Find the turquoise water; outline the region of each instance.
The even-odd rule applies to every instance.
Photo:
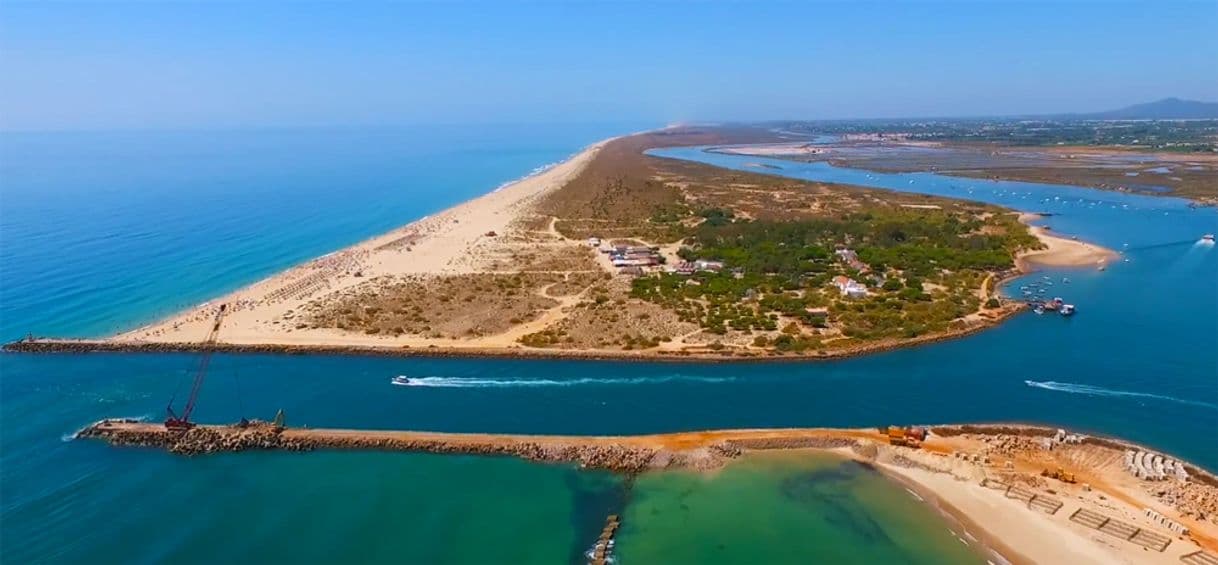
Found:
[[[711,475],[688,472],[675,472],[645,475],[636,482],[618,539],[623,563],[892,563],[981,564],[987,561],[963,543],[964,535],[946,529],[930,510],[873,469],[862,464],[821,454],[793,453],[766,453],[733,463]]]
[[[795,426],[869,426],[894,422],[1033,421],[1120,435],[1218,469],[1218,448],[1208,432],[1218,428],[1218,253],[1195,243],[1201,233],[1218,231],[1218,211],[1189,209],[1182,201],[1067,188],[914,175],[879,175],[770,160],[787,175],[944,193],[1057,214],[1047,220],[1055,229],[1121,249],[1129,259],[1104,271],[1072,271],[1060,293],[1080,307],[1075,318],[1022,316],[993,330],[949,343],[838,362],[740,365],[631,364],[598,362],[247,356],[217,355],[196,414],[200,421],[225,422],[243,416],[269,418],[281,407],[294,425],[502,432],[631,433],[726,427]],[[118,450],[61,439],[92,420],[116,416],[160,418],[169,395],[187,379],[193,355],[33,356],[0,354],[0,508],[2,560],[189,562],[249,560],[467,562],[577,560],[609,510],[631,512],[624,486],[616,478],[506,460],[377,454],[245,454],[188,460],[146,450]],[[640,128],[608,125],[581,129],[443,128],[432,130],[82,134],[7,134],[0,139],[0,335],[93,335],[126,328],[450,205],[574,152],[595,139]],[[760,160],[673,149],[662,153],[735,167]],[[431,378],[429,386],[393,387],[388,381],[397,374]],[[866,543],[842,527],[842,545]]]
[[[6,341],[28,334],[86,337],[112,333],[137,326],[484,193],[535,168],[563,160],[587,144],[642,126],[616,124],[592,126],[464,126],[369,129],[292,129],[249,131],[201,131],[6,133],[0,137],[0,262],[4,284],[0,286],[0,338]]]

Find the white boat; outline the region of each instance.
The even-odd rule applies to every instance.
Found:
[[[1063,304],[1058,312],[1063,316],[1070,316],[1074,314],[1075,310],[1075,306],[1071,304]]]
[[[403,376],[397,376],[392,379],[391,383],[395,385],[406,386],[412,385],[413,383],[409,377]]]
[[[1208,233],[1203,235],[1201,239],[1206,242],[1213,243],[1215,242],[1215,235],[1211,233]]]

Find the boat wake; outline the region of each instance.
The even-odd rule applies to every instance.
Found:
[[[495,388],[518,387],[562,387],[588,385],[640,385],[682,382],[720,383],[734,381],[732,377],[703,377],[683,375],[671,375],[673,376],[624,378],[580,378],[563,380],[545,379],[497,379],[441,377],[409,377],[408,382],[390,381],[397,386],[435,387],[448,388]]]
[[[1169,396],[1140,392],[1115,390],[1089,385],[1070,383],[1062,383],[1051,381],[1039,381],[1025,380],[1025,384],[1031,387],[1067,393],[1106,397],[1131,397],[1151,399],[1203,407],[1218,410],[1218,405],[1200,401],[1181,399]]]

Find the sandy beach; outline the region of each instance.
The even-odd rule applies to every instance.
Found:
[[[567,160],[541,172],[503,186],[487,194],[360,243],[303,264],[153,324],[113,336],[108,341],[124,343],[188,343],[206,340],[219,304],[228,304],[217,342],[254,345],[261,344],[399,346],[494,347],[511,346],[519,336],[533,330],[527,327],[482,339],[442,339],[414,336],[374,336],[328,328],[303,327],[294,323],[307,303],[338,295],[377,279],[412,277],[419,279],[494,271],[501,246],[529,232],[516,221],[542,197],[561,187],[576,176],[610,139],[593,144]]]
[[[1031,222],[1041,219],[1041,215],[1030,213],[1020,213],[1019,221],[1029,225],[1029,230],[1044,244],[1045,248],[1021,253],[1017,259],[1017,263],[1022,270],[1031,271],[1037,266],[1052,267],[1086,267],[1101,268],[1120,257],[1115,251],[1090,243],[1071,238],[1055,235],[1049,227],[1031,225]]]
[[[647,204],[623,217],[638,220],[635,225],[586,217],[603,207],[609,195],[602,180],[615,174],[663,175],[638,162],[642,151],[653,144],[708,142],[706,137],[675,138],[668,130],[595,143],[564,162],[439,213],[295,267],[155,323],[101,340],[35,340],[8,346],[28,351],[83,348],[138,351],[206,345],[213,350],[280,349],[284,352],[377,353],[514,356],[519,355],[584,358],[714,359],[775,357],[751,336],[715,336],[660,306],[630,299],[630,279],[620,275],[606,254],[594,252],[587,239],[619,230],[623,238],[606,240],[622,246],[656,246],[671,264],[682,260],[675,254],[681,243],[650,241],[637,235],[651,229],[646,219],[660,203]],[[959,319],[951,328],[904,337],[852,341],[839,334],[816,335],[830,347],[794,357],[820,359],[848,357],[964,336],[996,325],[1023,309],[1019,303],[987,305],[1000,279],[991,272],[977,293],[983,307]],[[1039,266],[1097,267],[1117,256],[1099,246],[1052,235],[1046,227],[1029,227],[1045,248],[1020,253],[1015,261],[1019,271],[1028,272]],[[821,187],[810,198],[827,195],[811,207],[859,205],[857,190],[845,186],[834,192]],[[892,194],[899,207],[939,212],[945,204],[929,204]],[[643,347],[611,340],[645,333],[657,336]],[[594,308],[613,294],[621,312],[600,313]],[[737,207],[791,205],[733,199]],[[682,195],[694,202],[717,189],[707,188]],[[226,307],[217,331],[212,335],[221,303]],[[1019,219],[1026,224],[1040,217],[1022,213]],[[769,176],[756,175],[755,183],[774,182]],[[756,198],[757,190],[743,192],[740,198]],[[791,198],[807,197],[806,191],[795,191]],[[620,209],[630,204],[618,201],[612,208]]]

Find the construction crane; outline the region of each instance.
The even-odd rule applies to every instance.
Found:
[[[201,356],[198,360],[189,396],[180,417],[174,412],[173,405],[176,399],[176,393],[171,398],[166,408],[167,416],[164,425],[168,430],[177,431],[187,431],[196,425],[189,419],[194,409],[214,350],[213,346],[217,339],[227,304],[219,304],[212,327],[204,342]]]

